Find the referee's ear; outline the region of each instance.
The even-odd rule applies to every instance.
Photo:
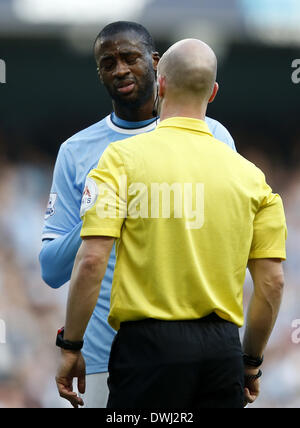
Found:
[[[163,98],[165,94],[166,82],[166,80],[164,76],[159,75],[157,80],[157,86],[158,96],[161,98]]]
[[[219,86],[217,82],[215,82],[212,94],[210,98],[209,99],[208,103],[212,103],[214,100],[218,92],[219,88]]]

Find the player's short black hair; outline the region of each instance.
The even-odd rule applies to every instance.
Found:
[[[120,33],[133,31],[134,32],[141,37],[141,41],[146,47],[149,53],[155,52],[155,45],[152,37],[146,28],[139,24],[135,22],[125,21],[118,21],[107,25],[101,31],[96,38],[94,45],[94,51],[97,41],[103,38],[108,38],[116,34]]]

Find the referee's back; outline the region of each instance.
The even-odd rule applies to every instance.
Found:
[[[248,258],[285,258],[285,242],[286,228],[281,198],[273,193],[266,183],[263,173],[254,165],[213,137],[204,121],[187,118],[171,118],[161,122],[155,131],[111,144],[102,157],[96,170],[90,172],[90,178],[99,185],[108,180],[116,191],[116,216],[100,213],[100,208],[105,206],[105,193],[101,192],[95,205],[84,218],[82,236],[95,235],[108,235],[120,238],[117,248],[117,262],[113,281],[109,322],[117,330],[121,322],[149,318],[168,320],[197,319],[213,312],[239,326],[243,325],[243,286]],[[127,218],[121,215],[122,200],[119,185],[125,176],[127,183]]]

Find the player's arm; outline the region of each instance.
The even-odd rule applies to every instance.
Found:
[[[39,257],[42,278],[46,284],[53,288],[58,288],[64,284],[70,279],[76,255],[82,241],[80,237],[80,232],[82,225],[81,221],[69,232],[64,235],[51,240],[44,240]]]
[[[73,159],[65,142],[61,147],[57,159],[54,171],[53,180],[48,208],[45,218],[45,223],[43,233],[43,244],[39,258],[43,280],[49,285],[54,288],[58,288],[70,279],[75,257],[79,248],[81,243],[80,232],[82,224],[79,214],[80,210],[81,196],[80,190],[75,187],[75,171]]]

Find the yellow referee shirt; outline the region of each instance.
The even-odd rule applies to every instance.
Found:
[[[180,117],[163,120],[154,131],[110,144],[102,156],[97,168],[91,171],[87,179],[82,205],[83,226],[81,236],[111,236],[117,238],[116,248],[117,258],[112,288],[109,324],[118,331],[121,322],[149,318],[168,320],[198,319],[214,312],[221,317],[241,326],[243,322],[243,287],[248,259],[257,258],[285,258],[286,225],[282,202],[279,195],[272,194],[271,188],[266,184],[264,174],[253,164],[213,137],[204,121]]]

